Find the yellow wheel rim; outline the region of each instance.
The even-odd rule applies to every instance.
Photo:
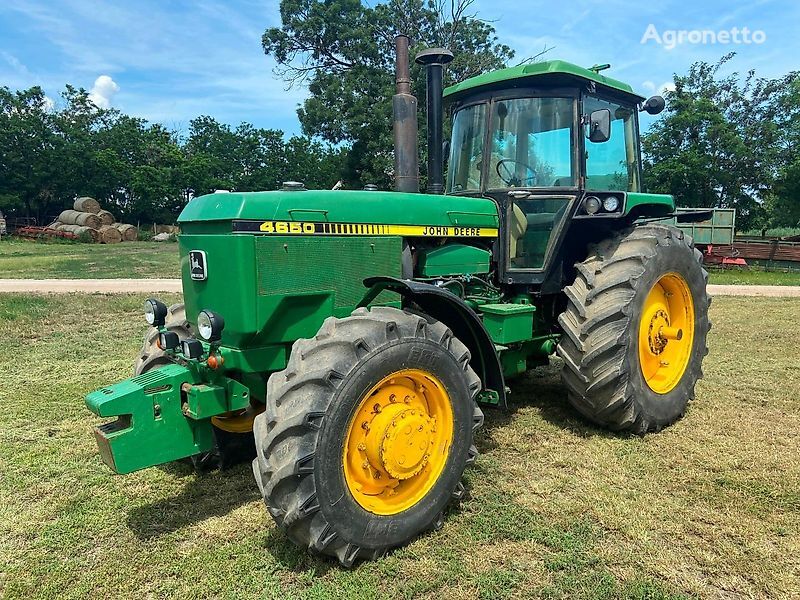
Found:
[[[644,304],[639,328],[638,349],[641,369],[645,380],[650,389],[659,394],[666,394],[676,387],[682,378],[690,361],[694,337],[694,307],[690,289],[684,278],[676,273],[668,273],[660,278],[649,292]]]
[[[393,515],[406,510],[421,500],[434,486],[446,464],[453,438],[453,414],[451,400],[444,387],[438,379],[423,370],[405,369],[385,377],[362,398],[346,433],[343,460],[345,479],[350,492],[358,504],[370,512],[381,515]]]

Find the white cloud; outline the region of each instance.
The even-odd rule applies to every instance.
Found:
[[[53,111],[55,107],[55,103],[50,97],[46,96],[44,96],[43,102],[43,106],[44,110],[48,112]]]
[[[108,75],[101,75],[96,79],[92,88],[89,93],[89,99],[99,108],[107,109],[111,107],[111,103],[114,96],[120,89],[119,85]]]
[[[670,80],[657,85],[652,81],[649,80],[642,83],[642,88],[650,94],[656,94],[663,95],[667,92],[675,91],[675,86],[674,81]]]

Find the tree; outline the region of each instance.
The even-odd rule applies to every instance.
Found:
[[[276,72],[289,86],[307,84],[310,96],[297,111],[304,134],[320,138],[334,144],[346,144],[347,150],[344,160],[344,179],[355,188],[371,182],[389,188],[393,169],[391,97],[394,92],[394,36],[402,32],[412,39],[412,53],[426,46],[442,46],[452,49],[456,58],[446,70],[446,83],[454,83],[485,71],[502,67],[513,57],[513,50],[498,42],[493,27],[468,12],[474,0],[393,0],[370,7],[357,0],[281,0],[282,27],[268,29],[261,39],[265,53],[274,57],[279,66]],[[424,99],[424,83],[417,66],[412,71],[415,95]]]
[[[737,72],[721,78],[718,71],[735,56],[732,52],[713,65],[703,62],[694,63],[686,76],[675,75],[675,91],[667,93],[667,108],[663,116],[642,139],[645,158],[645,180],[648,190],[674,194],[678,205],[693,207],[729,207],[737,209],[737,224],[740,229],[747,229],[761,225],[769,219],[767,199],[782,168],[786,166],[786,153],[781,152],[786,133],[780,123],[786,111],[786,89],[797,83],[798,73],[791,73],[779,79],[758,78],[752,70],[742,79]]]
[[[57,197],[57,189],[62,178],[59,165],[59,151],[62,144],[54,132],[53,117],[42,89],[37,86],[23,91],[12,92],[5,86],[0,91],[0,167],[0,208],[11,213],[21,208],[29,216],[42,217]]]

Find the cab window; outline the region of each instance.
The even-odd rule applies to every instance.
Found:
[[[611,116],[611,134],[608,141],[595,143],[585,137],[586,161],[586,186],[587,190],[606,191],[640,191],[639,172],[639,160],[636,148],[636,110],[631,106],[626,106],[596,97],[585,97],[583,106],[584,122],[588,122],[588,117],[594,110],[609,109]]]
[[[574,114],[574,100],[569,98],[540,97],[536,98],[520,98],[495,101],[492,106],[490,146],[487,156],[489,163],[487,171],[487,188],[494,189],[525,187],[569,187],[574,185],[572,149]]]
[[[508,218],[508,243],[509,269],[543,269],[554,237],[565,217],[571,199],[563,197],[535,197],[515,201],[510,204]]]
[[[456,193],[466,191],[476,191],[480,189],[481,179],[481,169],[486,123],[486,104],[477,104],[460,110],[454,115],[451,142],[451,153],[448,165],[447,182],[446,190],[450,193]]]

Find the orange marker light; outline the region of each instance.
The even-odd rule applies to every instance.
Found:
[[[211,354],[207,360],[207,364],[210,368],[215,370],[223,364],[224,358]]]

